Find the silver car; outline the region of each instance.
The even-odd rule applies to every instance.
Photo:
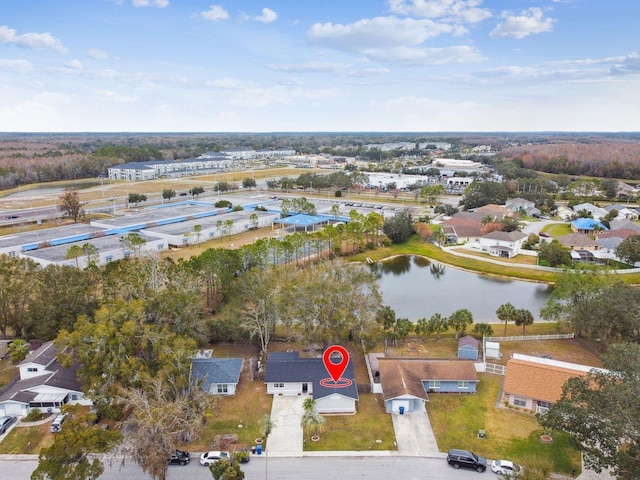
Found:
[[[15,423],[17,421],[17,417],[13,416],[4,416],[0,418],[0,434],[4,434],[11,424]]]

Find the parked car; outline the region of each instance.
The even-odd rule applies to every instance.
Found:
[[[539,232],[539,236],[541,237],[548,238],[550,237],[550,235],[544,232]]]
[[[56,433],[62,430],[62,425],[66,417],[66,414],[58,414],[54,419],[51,425],[50,430],[52,433]]]
[[[204,466],[208,466],[213,463],[217,462],[218,460],[225,459],[231,461],[230,453],[222,451],[210,451],[203,453],[200,457],[200,464]]]
[[[507,460],[494,460],[491,465],[491,470],[495,473],[500,475],[507,474],[511,477],[520,477],[523,473],[523,468],[519,465]]]
[[[187,465],[190,461],[190,454],[187,452],[179,450],[175,450],[170,456],[168,463],[170,464]]]
[[[487,462],[485,458],[477,455],[469,451],[456,449],[450,449],[447,455],[447,463],[456,469],[465,468],[473,469],[480,473],[486,471]]]
[[[0,434],[4,434],[11,424],[15,423],[17,421],[17,417],[13,416],[4,416],[0,418]]]

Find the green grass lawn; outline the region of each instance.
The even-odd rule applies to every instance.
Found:
[[[572,231],[569,224],[565,223],[558,223],[556,224],[550,224],[545,226],[541,231],[542,231],[548,234],[552,237],[557,237],[568,234],[572,233]]]
[[[304,434],[304,451],[341,451],[396,450],[393,423],[390,415],[385,412],[382,396],[375,394],[360,394],[360,398],[357,404],[357,413],[353,415],[345,415],[325,416],[326,421],[324,432],[320,433],[320,440],[316,442],[312,441],[309,434]]]
[[[551,461],[555,473],[571,474],[572,468],[580,471],[580,454],[571,444],[568,436],[553,432],[553,444],[545,444],[540,441],[539,437],[543,432],[533,415],[510,409],[495,407],[503,377],[497,375],[481,374],[477,395],[431,395],[427,408],[439,449],[444,452],[451,448],[461,448],[468,449],[492,459],[503,458],[524,464],[540,459]],[[479,429],[486,430],[486,439],[479,439],[477,435]]]
[[[0,443],[0,454],[39,454],[41,448],[49,447],[53,442],[53,434],[49,431],[51,423],[47,423],[30,427],[14,427]]]

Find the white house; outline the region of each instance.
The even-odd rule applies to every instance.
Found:
[[[76,376],[77,370],[77,364],[67,369],[57,362],[56,357],[58,351],[52,342],[47,342],[29,354],[25,360],[18,365],[20,379],[0,394],[0,416],[6,415],[27,416],[32,409],[37,408],[45,412],[60,412],[61,407],[66,404],[92,405],[92,401],[85,397]]]
[[[322,358],[300,358],[298,352],[276,352],[270,354],[267,360],[265,378],[268,394],[288,396],[299,395],[311,395],[316,402],[317,413],[352,414],[356,412],[356,402],[359,398],[355,378],[353,363],[350,360],[338,384],[334,382],[325,368]]]
[[[516,231],[511,232],[493,231],[476,239],[476,241],[467,243],[466,247],[472,250],[487,253],[492,256],[511,258],[518,255],[527,236],[524,232]]]
[[[195,383],[200,383],[204,391],[213,395],[233,395],[235,394],[242,370],[243,362],[243,358],[193,358],[191,368],[191,381]]]

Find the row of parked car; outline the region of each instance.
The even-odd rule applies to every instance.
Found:
[[[225,460],[232,461],[232,457],[229,452],[223,451],[209,451],[201,454],[200,457],[200,464],[204,466],[208,466],[220,460]],[[168,464],[185,465],[190,462],[190,456],[189,452],[179,450],[175,450],[169,457]],[[241,451],[242,454],[236,457],[236,459],[243,463],[249,462],[250,457],[247,451]]]
[[[454,469],[464,468],[473,469],[480,473],[484,472],[487,467],[487,462],[486,458],[477,455],[470,451],[457,449],[450,449],[447,455],[447,461]],[[524,470],[520,465],[507,460],[494,460],[491,464],[491,470],[495,473],[501,475],[507,475],[512,478],[521,476]]]

